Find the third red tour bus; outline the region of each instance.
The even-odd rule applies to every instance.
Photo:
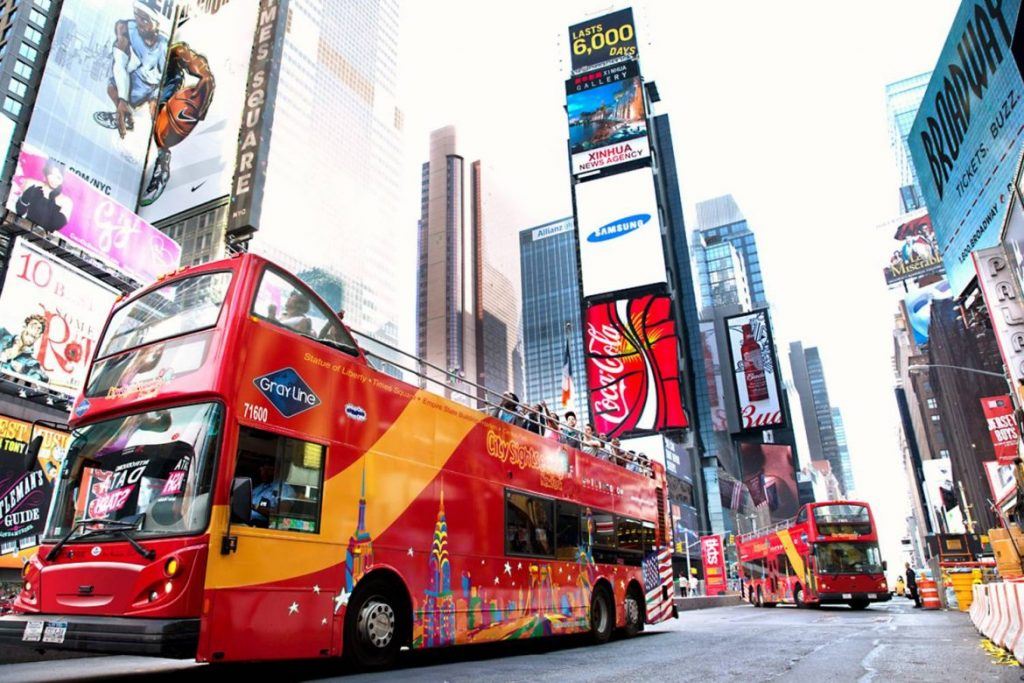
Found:
[[[261,258],[248,254],[180,271],[115,305],[70,422],[74,432],[60,471],[41,549],[26,565],[14,615],[0,618],[0,642],[31,647],[186,657],[205,662],[348,656],[362,665],[389,665],[402,647],[420,648],[586,632],[602,643],[616,627],[630,635],[673,614],[664,468],[637,474],[376,371],[336,315],[299,280]]]
[[[790,603],[799,606],[814,606],[822,604],[846,604],[855,609],[864,609],[872,602],[888,601],[890,597],[884,575],[885,564],[881,558],[873,516],[867,502],[831,501],[804,505],[794,519],[761,531],[739,536],[737,541],[742,592],[746,600],[758,607],[772,607],[780,603]]]

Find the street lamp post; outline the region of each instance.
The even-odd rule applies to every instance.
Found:
[[[967,372],[1006,379],[1005,374],[960,366],[940,364],[915,364],[907,366],[907,371],[912,372],[924,370],[932,368],[941,368],[959,370]]]

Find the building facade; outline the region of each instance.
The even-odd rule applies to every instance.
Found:
[[[931,77],[931,71],[888,84],[885,89],[887,117],[889,126],[890,142],[896,162],[900,181],[900,203],[902,214],[924,207],[924,203],[915,167],[912,161],[907,141],[914,121]]]
[[[842,488],[845,492],[847,496],[852,496],[854,488],[854,480],[847,437],[845,427],[840,408],[833,406],[831,412],[838,452],[843,475]]]
[[[852,482],[852,473],[848,468],[848,454],[845,465],[841,456],[823,366],[818,349],[814,347],[804,348],[801,342],[791,342],[790,347],[790,362],[795,387],[799,395],[811,461],[824,460],[829,462],[832,472],[844,487],[844,493],[848,494],[847,484]]]
[[[757,247],[756,238],[732,195],[724,195],[719,197],[699,202],[696,206],[697,226],[692,242],[695,260],[698,265],[702,302],[710,303],[714,284],[711,280],[712,269],[702,272],[699,264],[709,262],[704,252],[722,242],[730,243],[742,259],[744,276],[746,277],[752,308],[760,308],[768,305]]]
[[[586,413],[586,382],[576,240],[572,216],[523,230],[518,234],[522,284],[522,315],[525,369],[525,396],[519,395],[530,402],[545,401],[549,408],[561,414],[571,409],[583,420]],[[565,347],[568,340],[575,393],[567,406],[562,404],[562,383]]]
[[[744,260],[736,246],[731,241],[724,241],[708,244],[706,235],[698,232],[693,235],[695,260],[699,281],[701,285],[701,307],[702,313],[717,307],[735,305],[744,310],[750,310],[753,306]]]

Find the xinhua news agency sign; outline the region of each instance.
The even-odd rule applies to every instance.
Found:
[[[1014,29],[1020,9],[1020,0],[966,0],[960,6],[911,130],[908,142],[954,296],[959,296],[975,274],[969,256],[974,249],[991,247],[997,242],[1009,199],[1024,129],[1024,82],[1011,54]]]
[[[1004,363],[1020,403],[1024,402],[1024,332],[1024,306],[1002,245],[990,248],[977,250],[973,254],[979,287],[982,292]]]

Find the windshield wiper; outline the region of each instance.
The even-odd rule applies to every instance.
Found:
[[[142,513],[132,521],[109,520],[103,519],[84,519],[74,523],[72,527],[47,554],[46,561],[50,562],[57,558],[61,550],[72,538],[75,532],[87,525],[102,525],[102,528],[92,530],[82,534],[78,538],[86,538],[108,532],[120,534],[129,541],[133,548],[145,558],[151,560],[155,558],[156,554],[154,550],[145,548],[129,535],[127,531],[136,529],[144,520],[146,514]]]

